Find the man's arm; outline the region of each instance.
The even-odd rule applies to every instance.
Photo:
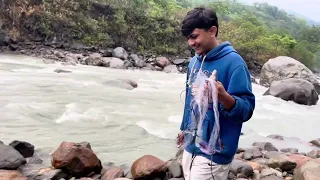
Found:
[[[224,93],[219,94],[219,100],[222,105],[221,107],[222,113],[225,117],[234,121],[238,123],[242,123],[248,121],[252,116],[255,106],[255,97],[252,91],[252,83],[250,77],[249,71],[244,65],[240,65],[232,72],[229,83],[228,89]],[[218,92],[220,93],[220,88]]]
[[[187,99],[189,88],[188,88],[189,72],[189,67],[187,70],[186,80],[185,93],[185,99],[184,108],[182,121],[180,126],[180,130],[183,131],[186,129],[187,120],[188,112],[187,107],[188,109],[187,105],[188,107]]]

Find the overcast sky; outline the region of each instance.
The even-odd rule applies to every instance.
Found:
[[[250,3],[257,2],[267,2],[268,4],[276,6],[287,11],[293,11],[297,13],[307,17],[311,19],[312,20],[320,22],[320,0],[242,0],[242,1]]]

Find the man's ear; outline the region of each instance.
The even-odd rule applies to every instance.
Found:
[[[210,34],[211,32],[210,37],[215,37],[217,32],[217,27],[216,26],[212,26],[209,30]]]

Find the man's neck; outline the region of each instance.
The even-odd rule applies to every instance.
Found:
[[[203,57],[213,49],[220,45],[220,42],[218,40],[214,40],[210,45],[207,52],[206,52],[200,55]]]

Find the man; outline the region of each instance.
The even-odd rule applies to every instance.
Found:
[[[180,145],[183,145],[183,139],[187,139],[185,133],[190,127],[191,118],[194,112],[190,104],[194,96],[197,91],[197,87],[192,85],[200,69],[208,78],[215,69],[217,73],[217,80],[216,84],[218,93],[220,131],[217,146],[221,150],[211,155],[203,152],[195,144],[194,138],[190,144],[185,145],[182,162],[184,176],[186,180],[226,180],[228,176],[230,165],[237,150],[242,124],[250,119],[253,113],[255,106],[255,97],[252,91],[252,86],[249,72],[243,59],[228,42],[220,43],[217,38],[219,29],[218,18],[213,10],[205,8],[193,8],[186,16],[182,23],[181,31],[183,36],[187,37],[189,45],[195,49],[196,55],[192,58],[188,67],[185,105],[183,118],[180,129],[182,131],[179,135]],[[199,135],[208,143],[215,121],[213,110],[211,101],[203,124],[203,134]]]

